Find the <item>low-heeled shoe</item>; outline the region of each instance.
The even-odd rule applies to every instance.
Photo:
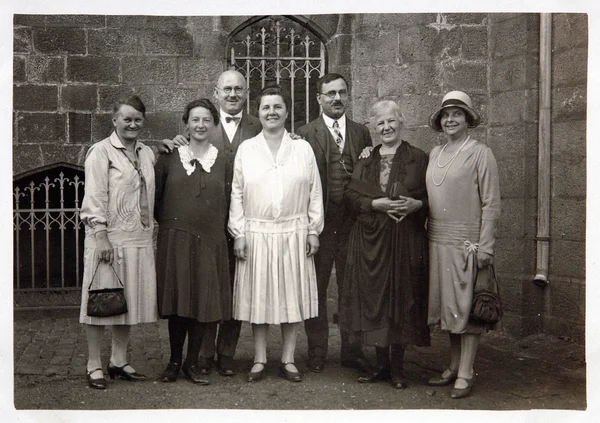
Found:
[[[107,372],[111,379],[115,379],[115,377],[121,379],[131,381],[141,381],[146,379],[145,375],[135,372],[128,372],[123,369],[128,366],[129,366],[129,362],[120,367],[114,366],[109,363],[107,367]]]
[[[171,383],[176,381],[178,377],[179,372],[181,368],[181,363],[173,362],[169,362],[166,368],[162,374],[161,376],[161,380],[162,382]]]
[[[450,397],[453,399],[457,399],[464,398],[470,395],[471,392],[474,384],[474,377],[470,378],[472,379],[460,378],[467,382],[467,387],[462,389],[457,388],[453,388],[451,392]]]
[[[372,383],[381,380],[389,380],[391,376],[389,368],[381,367],[370,371],[362,372],[358,378],[357,381],[361,383]]]
[[[309,371],[316,373],[321,373],[324,369],[325,362],[325,358],[321,357],[311,357],[308,361],[307,368],[308,366]]]
[[[261,364],[264,366],[263,367],[260,371],[256,372],[252,372],[252,371],[248,373],[247,381],[250,382],[255,382],[259,381],[263,379],[266,373],[266,363],[255,362],[254,364]]]
[[[183,372],[188,379],[197,384],[204,385],[208,385],[209,381],[206,379],[206,375],[203,375],[199,366],[197,365],[190,365],[186,362],[183,363],[182,370]]]
[[[302,377],[301,373],[296,371],[297,372],[290,371],[286,369],[286,365],[289,364],[296,365],[292,362],[282,362],[280,365],[279,369],[280,373],[281,376],[289,381],[294,382],[298,382],[302,381]]]
[[[233,376],[236,374],[234,358],[230,356],[223,355],[219,357],[217,362],[218,372],[223,376]]]
[[[392,377],[391,381],[391,385],[396,389],[406,389],[408,386],[406,379],[405,379],[402,377]]]
[[[198,365],[200,369],[200,373],[204,375],[209,375],[211,372],[214,365],[214,360],[211,358],[206,358],[200,357],[198,364]]]
[[[106,389],[107,383],[105,378],[104,377],[100,378],[92,378],[91,375],[95,372],[99,370],[102,371],[101,367],[87,372],[87,377],[88,385],[92,388],[101,390]]]
[[[447,378],[443,377],[444,370],[440,376],[432,378],[428,380],[428,385],[433,386],[445,386],[449,385],[456,380],[457,376],[457,372],[452,372]]]

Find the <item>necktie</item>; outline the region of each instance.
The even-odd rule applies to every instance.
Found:
[[[342,153],[343,149],[343,138],[339,128],[339,124],[337,120],[333,122],[333,129],[335,136],[335,141],[339,149],[340,153]]]
[[[144,227],[148,227],[150,223],[150,219],[147,189],[146,182],[145,178],[142,172],[141,168],[136,160],[134,163],[134,167],[135,167],[140,177],[140,195],[139,199],[140,209],[140,214],[141,222]]]
[[[236,117],[226,116],[225,119],[226,123],[229,123],[233,121],[236,125],[239,124],[239,123],[241,119],[240,117]]]

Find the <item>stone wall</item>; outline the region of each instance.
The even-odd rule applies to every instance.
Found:
[[[382,98],[397,100],[405,117],[405,139],[427,151],[444,139],[426,126],[428,115],[437,107],[444,93],[454,89],[466,90],[472,96],[483,123],[471,133],[491,146],[499,165],[503,207],[497,242],[497,265],[506,311],[503,329],[518,335],[545,332],[583,339],[585,324],[585,260],[587,16],[580,14],[557,14],[553,15],[551,247],[549,285],[543,289],[534,285],[536,250],[539,15],[533,14],[375,14],[299,16],[294,18],[313,29],[323,39],[327,49],[328,70],[343,73],[351,82],[350,117],[367,124],[370,105]],[[87,146],[110,133],[110,104],[123,93],[137,92],[147,104],[149,125],[143,136],[150,144],[181,131],[180,113],[186,102],[199,96],[210,96],[218,74],[226,68],[227,37],[252,16],[203,17],[111,16],[14,16],[14,112],[13,159],[15,175],[59,161],[82,165]]]

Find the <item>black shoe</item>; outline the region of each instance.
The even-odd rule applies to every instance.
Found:
[[[212,358],[208,358],[200,357],[199,359],[198,366],[200,369],[200,373],[203,375],[209,375],[211,372],[214,365],[214,361]]]
[[[311,372],[320,373],[324,370],[325,361],[325,357],[310,357],[308,361],[308,368]]]
[[[209,382],[205,375],[202,374],[199,365],[189,365],[187,361],[183,363],[182,370],[184,374],[188,379],[197,384],[202,385],[208,385]]]
[[[358,377],[357,381],[361,383],[372,383],[381,380],[389,380],[391,376],[389,368],[385,368],[379,367],[375,371],[371,371],[361,372],[360,376]]]
[[[123,369],[129,365],[127,362],[124,366],[118,367],[114,366],[109,363],[107,366],[107,372],[111,379],[115,379],[115,377],[126,380],[131,381],[141,381],[146,379],[145,375],[135,372],[128,372]]]
[[[342,360],[341,363],[342,367],[353,368],[358,370],[363,373],[373,372],[372,366],[362,357],[358,357],[358,358]]]
[[[99,370],[102,372],[102,368],[98,368],[87,372],[87,378],[88,384],[91,388],[103,390],[106,389],[107,384],[106,380],[103,374],[102,378],[92,378],[91,375],[95,372]]]
[[[232,376],[236,374],[235,363],[232,356],[221,355],[217,362],[217,366],[220,374],[224,376]]]
[[[248,374],[247,381],[250,382],[255,382],[259,381],[263,379],[266,373],[266,363],[256,362],[253,364],[260,364],[263,366],[261,370],[257,372],[252,372],[251,370]]]
[[[400,376],[392,376],[391,380],[391,384],[394,388],[399,389],[406,389],[408,386],[405,378]]]
[[[471,392],[474,384],[475,377],[474,376],[470,379],[462,378],[456,378],[458,379],[462,379],[466,381],[468,385],[464,388],[458,388],[454,387],[451,392],[450,397],[453,399],[459,399],[464,398],[470,395]]]
[[[289,381],[294,382],[300,382],[302,381],[302,377],[301,373],[297,371],[295,372],[287,370],[286,367],[287,364],[291,364],[294,365],[294,363],[292,362],[282,362],[279,367],[280,375],[281,376]]]
[[[164,382],[171,383],[176,381],[181,367],[181,363],[173,362],[169,362],[169,363],[164,371],[161,376],[161,381]]]

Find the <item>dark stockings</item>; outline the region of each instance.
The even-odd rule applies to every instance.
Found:
[[[168,317],[168,328],[171,352],[170,363],[181,363],[183,356],[183,348],[186,336],[188,337],[188,346],[186,359],[190,366],[197,364],[199,353],[201,346],[205,328],[205,323],[202,323],[195,319],[174,315]]]

